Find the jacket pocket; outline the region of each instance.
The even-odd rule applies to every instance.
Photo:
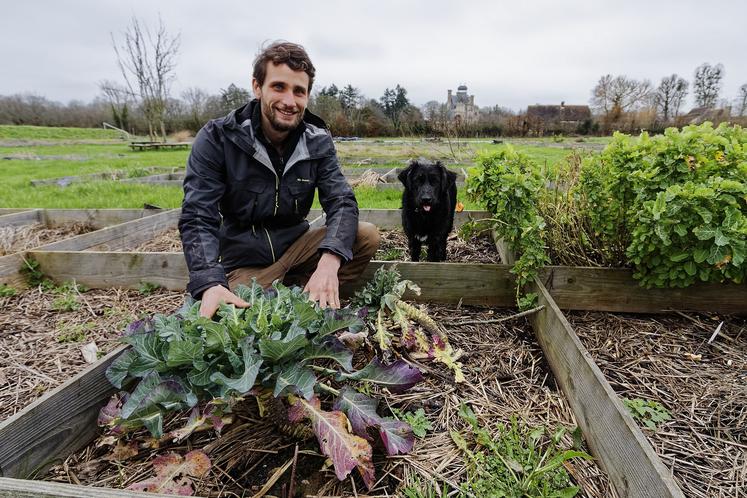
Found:
[[[314,197],[315,185],[312,183],[299,178],[294,182],[288,185],[293,214],[301,216],[305,216],[308,212],[313,202]]]
[[[247,226],[253,223],[257,217],[259,211],[258,206],[266,200],[263,199],[264,193],[267,189],[267,185],[255,182],[249,183],[240,183],[234,186],[230,195],[227,207],[235,213],[233,217],[243,226]]]

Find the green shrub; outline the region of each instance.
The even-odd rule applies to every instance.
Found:
[[[521,289],[534,278],[541,267],[549,262],[543,240],[543,233],[545,222],[538,212],[539,194],[544,185],[545,181],[539,167],[527,156],[507,145],[504,149],[497,152],[480,154],[477,159],[478,169],[468,180],[467,192],[470,197],[483,203],[493,217],[494,227],[498,235],[515,251],[518,258],[512,270],[517,276],[517,301],[520,307],[526,308],[532,305],[535,295],[521,296]]]
[[[745,256],[747,240],[747,132],[740,127],[723,124],[714,129],[709,122],[702,125],[667,129],[663,136],[650,137],[644,132],[637,140],[618,133],[603,153],[584,162],[576,194],[595,231],[611,252],[623,252],[636,271],[634,275],[646,287],[686,287],[699,279],[706,282],[743,282],[747,271]]]

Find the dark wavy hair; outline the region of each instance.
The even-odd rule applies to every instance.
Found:
[[[275,64],[285,64],[295,71],[304,71],[309,77],[308,91],[310,92],[313,84],[315,73],[315,69],[306,51],[303,46],[293,43],[280,40],[272,43],[261,50],[254,60],[253,65],[253,76],[261,86],[265,83],[267,63],[271,62]]]

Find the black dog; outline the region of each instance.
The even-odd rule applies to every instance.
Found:
[[[402,223],[404,231],[408,238],[408,245],[412,261],[419,261],[422,243],[428,246],[427,261],[445,261],[447,237],[453,226],[453,220],[457,201],[456,174],[446,169],[440,161],[433,163],[421,159],[411,161],[408,167],[399,173],[398,178],[405,186],[402,198]]]

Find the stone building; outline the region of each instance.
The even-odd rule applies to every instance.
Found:
[[[479,114],[479,109],[474,103],[474,95],[467,95],[467,85],[460,85],[457,89],[456,95],[453,95],[451,89],[448,90],[446,106],[449,120],[456,121],[462,124],[469,124],[477,122]]]

